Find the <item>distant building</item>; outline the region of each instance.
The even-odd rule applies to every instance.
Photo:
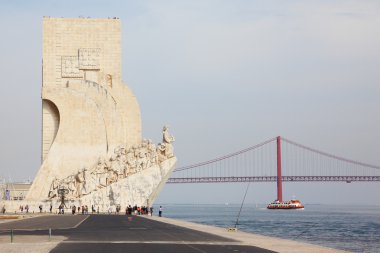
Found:
[[[5,183],[1,185],[1,189],[0,196],[1,200],[24,200],[31,186],[31,182],[14,182],[12,183]]]

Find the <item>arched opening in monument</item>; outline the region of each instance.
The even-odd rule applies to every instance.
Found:
[[[49,100],[43,99],[42,102],[42,157],[42,162],[44,161],[58,132],[60,121],[60,116],[59,111],[57,107],[53,102]]]

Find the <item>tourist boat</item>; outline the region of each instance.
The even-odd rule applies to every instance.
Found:
[[[304,209],[304,207],[299,200],[293,199],[292,200],[283,202],[276,200],[273,202],[267,205],[267,209]]]

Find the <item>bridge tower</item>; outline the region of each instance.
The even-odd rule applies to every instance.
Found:
[[[277,136],[277,173],[277,200],[281,202],[283,201],[282,194],[282,181],[281,164],[281,137],[279,136]]]

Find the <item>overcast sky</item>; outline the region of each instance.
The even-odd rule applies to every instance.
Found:
[[[118,0],[106,1],[94,0],[42,1],[0,0],[0,70],[2,84],[0,88],[0,155],[1,159],[0,174],[8,180],[32,180],[40,167],[41,106],[42,17],[120,17],[123,25],[123,77],[139,99],[142,115],[144,137],[160,142],[162,125],[168,124],[172,133],[176,137],[175,150],[180,166],[210,159],[248,147],[278,135],[330,153],[380,166],[380,2],[359,0],[297,1],[248,0],[128,1]],[[380,183],[285,183],[283,196],[289,199],[293,194],[306,203],[380,203]],[[166,185],[157,202],[219,203],[239,202],[244,192],[245,184]],[[265,203],[275,199],[275,183],[252,184],[247,201]]]

